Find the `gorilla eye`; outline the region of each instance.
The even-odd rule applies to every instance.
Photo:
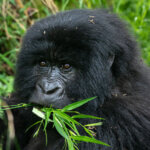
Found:
[[[43,67],[47,66],[47,62],[46,61],[42,61],[38,64],[42,67]]]
[[[68,70],[67,69],[71,68],[71,65],[69,64],[64,64],[62,65],[62,69]]]

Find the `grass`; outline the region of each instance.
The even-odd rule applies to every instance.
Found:
[[[46,0],[41,1],[37,0],[28,0],[24,1],[18,0],[17,1],[13,0],[1,0],[0,3],[0,62],[0,96],[8,96],[13,90],[13,83],[15,71],[15,67],[16,57],[19,51],[22,37],[26,31],[27,28],[34,23],[36,19],[42,18],[58,11],[63,11],[76,8],[107,8],[118,14],[122,18],[127,21],[131,30],[133,34],[136,38],[141,48],[141,53],[144,60],[146,64],[150,66],[150,43],[149,45],[150,37],[150,25],[149,27],[150,21],[150,0],[77,0],[55,0],[55,3],[49,3],[45,4]],[[20,2],[22,3],[15,3]]]

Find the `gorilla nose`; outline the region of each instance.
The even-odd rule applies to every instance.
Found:
[[[56,83],[58,82],[49,82],[45,80],[43,81],[39,83],[38,83],[37,87],[38,86],[44,94],[51,95],[55,93],[57,93],[57,92],[60,88],[58,84]]]
[[[55,80],[52,80],[42,79],[36,84],[36,88],[34,92],[31,96],[29,100],[31,103],[40,104],[38,105],[48,106],[52,105],[56,107],[57,107],[57,104],[59,107],[59,101],[61,100],[64,93],[64,90],[62,85],[59,81]]]

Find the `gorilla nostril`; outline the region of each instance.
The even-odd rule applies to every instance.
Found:
[[[46,90],[45,93],[49,95],[52,94],[56,93],[57,92],[59,88],[58,87],[54,87],[56,88]]]

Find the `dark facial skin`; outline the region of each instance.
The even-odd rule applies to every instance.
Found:
[[[65,90],[67,82],[68,82],[74,78],[75,72],[75,68],[73,67],[68,63],[53,65],[48,61],[43,61],[45,60],[41,61],[37,64],[35,68],[35,72],[39,72],[37,73],[41,75],[40,76],[36,83],[35,89],[29,100],[29,102],[45,106],[49,106],[51,105],[56,108],[61,108],[70,103]]]

